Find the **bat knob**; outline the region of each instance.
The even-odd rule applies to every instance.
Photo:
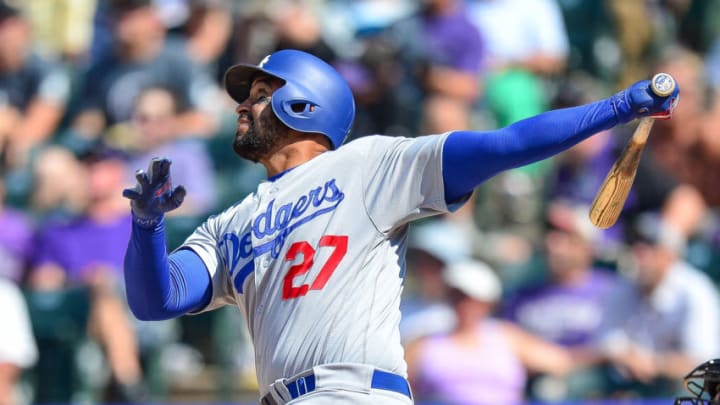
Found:
[[[674,92],[676,87],[676,83],[673,77],[666,73],[657,73],[652,77],[651,82],[651,88],[654,93],[658,96],[662,97],[666,97],[670,95]]]

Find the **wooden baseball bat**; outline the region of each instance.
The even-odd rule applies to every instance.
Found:
[[[626,201],[635,178],[641,156],[654,122],[655,118],[651,117],[642,117],[631,139],[611,168],[596,195],[589,212],[590,220],[595,226],[605,229],[611,227],[617,220]],[[666,73],[657,73],[651,81],[651,89],[656,95],[666,97],[674,91],[676,85],[674,79]]]

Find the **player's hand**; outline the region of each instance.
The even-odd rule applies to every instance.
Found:
[[[658,119],[666,119],[670,118],[679,101],[679,86],[675,83],[674,88],[670,94],[666,96],[659,95],[654,91],[650,80],[643,80],[635,83],[625,90],[622,91],[613,96],[613,102],[621,122],[627,122],[633,119],[647,116],[651,116]],[[666,83],[660,82],[654,86],[661,86]]]
[[[136,187],[123,190],[123,196],[131,200],[132,211],[134,220],[139,224],[145,226],[153,226],[161,220],[165,212],[170,211],[180,206],[187,192],[182,185],[173,188],[170,173],[171,162],[168,158],[156,158],[151,159],[147,172],[139,169],[135,174],[137,182]]]

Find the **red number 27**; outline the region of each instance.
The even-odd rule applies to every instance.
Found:
[[[322,267],[318,275],[311,285],[305,284],[298,286],[293,286],[293,279],[308,272],[313,265],[314,261],[315,249],[306,241],[296,242],[291,245],[284,260],[292,262],[301,254],[304,257],[301,263],[291,266],[284,278],[282,300],[294,299],[307,294],[309,290],[319,290],[323,288],[343,257],[347,253],[348,235],[325,235],[319,240],[319,247],[334,247],[333,251],[326,262]]]

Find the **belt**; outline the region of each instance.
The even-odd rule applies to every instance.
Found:
[[[409,385],[405,378],[396,374],[376,369],[372,373],[371,388],[392,391],[406,396],[412,400],[412,397]],[[315,389],[315,374],[311,374],[293,379],[284,383],[289,392],[292,399],[296,399],[301,396],[314,391]],[[261,405],[274,405],[278,404],[269,392],[260,401]]]

